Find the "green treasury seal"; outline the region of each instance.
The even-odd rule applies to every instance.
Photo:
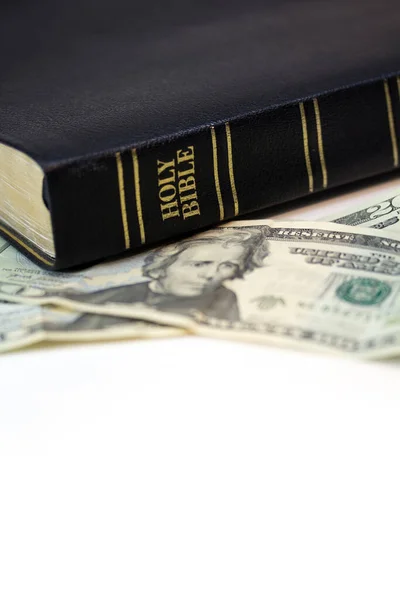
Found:
[[[371,278],[353,278],[341,284],[336,291],[336,294],[340,299],[353,304],[368,306],[382,303],[388,296],[391,292],[391,286],[385,282]]]

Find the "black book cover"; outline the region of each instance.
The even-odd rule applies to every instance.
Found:
[[[270,205],[397,168],[399,163],[400,109],[400,6],[396,0],[362,1],[251,0],[247,2],[214,0],[178,0],[163,2],[69,0],[65,3],[14,1],[0,4],[0,141],[31,156],[45,172],[43,200],[51,211],[57,258],[44,266],[64,268],[108,257],[194,231]],[[3,227],[2,233],[29,253],[29,242]]]

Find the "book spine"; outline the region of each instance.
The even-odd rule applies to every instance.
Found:
[[[185,234],[189,234],[229,219],[320,191],[389,171],[399,167],[400,106],[400,77],[394,77],[324,95],[218,124],[208,126],[194,133],[183,134],[173,139],[62,167],[46,174],[53,221],[57,257],[56,268],[64,268],[135,250]]]

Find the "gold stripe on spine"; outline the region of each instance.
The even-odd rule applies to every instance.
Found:
[[[212,145],[213,153],[213,161],[214,173],[215,187],[217,195],[220,215],[220,220],[224,220],[224,208],[221,191],[219,177],[218,166],[217,143],[216,138],[215,129],[212,125],[211,128]]]
[[[143,218],[141,201],[140,186],[139,163],[136,149],[133,149],[132,152],[133,168],[134,172],[134,180],[136,203],[137,215],[138,219],[140,235],[141,243],[144,244],[146,240],[145,235],[145,231]]]
[[[317,130],[318,148],[321,167],[323,178],[323,189],[327,188],[328,180],[324,151],[322,132],[322,128],[321,123],[319,106],[317,98],[314,98],[313,101]]]
[[[124,235],[125,244],[125,248],[128,249],[130,248],[130,240],[128,224],[126,208],[124,181],[123,167],[120,152],[116,152],[116,157],[118,176],[119,191],[120,199],[120,204]]]
[[[301,117],[303,136],[304,153],[307,171],[309,184],[309,192],[313,192],[314,188],[314,182],[311,164],[309,149],[308,135],[307,124],[304,106],[303,101],[299,105]]]
[[[399,158],[397,138],[395,128],[394,118],[393,113],[392,104],[388,82],[387,80],[384,80],[384,87],[387,109],[389,128],[392,146],[393,159],[393,163],[396,168],[399,163]]]
[[[228,165],[230,181],[234,203],[234,215],[237,216],[239,212],[239,205],[236,187],[235,182],[233,165],[232,142],[230,128],[228,121],[225,125],[226,135],[227,141],[228,161]]]
[[[2,231],[26,250],[40,261],[49,266],[53,266],[55,261],[51,261],[46,259],[39,254],[22,241],[15,235],[8,230],[8,229],[1,225],[0,226],[0,231]]]

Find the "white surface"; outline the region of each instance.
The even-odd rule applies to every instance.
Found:
[[[230,599],[398,599],[400,595],[400,427],[399,362],[369,363],[216,340],[186,338],[147,342],[127,342],[21,351],[1,358],[2,393],[0,399],[0,598],[6,600],[39,599]]]

